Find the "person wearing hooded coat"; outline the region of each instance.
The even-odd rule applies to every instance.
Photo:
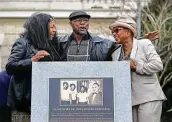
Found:
[[[9,87],[8,97],[7,102],[7,106],[8,106],[13,110],[30,113],[31,109],[31,78],[32,66],[32,62],[43,61],[60,61],[61,59],[59,51],[59,48],[57,40],[55,39],[56,35],[56,23],[54,18],[50,15],[43,13],[34,13],[31,17],[30,16],[24,24],[24,28],[25,30],[15,42],[12,47],[10,57],[9,55],[8,61],[6,65],[6,70],[8,74],[12,75]]]

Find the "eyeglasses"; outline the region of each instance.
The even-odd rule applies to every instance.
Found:
[[[126,29],[128,28],[119,27],[112,30],[112,33],[116,32],[114,33],[117,33],[122,30]]]
[[[74,22],[78,23],[85,22],[83,23],[88,23],[89,21],[89,19],[85,18],[77,18],[79,19],[75,19]]]

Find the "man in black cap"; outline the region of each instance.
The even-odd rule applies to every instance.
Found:
[[[62,56],[64,60],[69,61],[108,61],[112,60],[111,57],[111,53],[115,50],[119,48],[120,48],[120,46],[111,41],[97,36],[93,36],[92,34],[88,32],[89,26],[89,20],[91,17],[90,15],[83,11],[80,10],[72,12],[69,16],[70,24],[73,30],[72,34],[67,35],[63,37],[59,37],[60,45],[62,47],[63,51],[62,51],[64,55]]]
[[[68,61],[111,61],[112,59],[118,61],[116,60],[120,60],[119,57],[120,56],[113,56],[112,53],[114,52],[120,54],[121,52],[121,46],[107,39],[102,38],[98,36],[95,36],[88,32],[89,26],[89,20],[91,17],[90,15],[85,12],[81,10],[79,10],[72,12],[69,16],[70,24],[73,30],[72,34],[67,35],[62,37],[58,37],[58,39],[62,48],[63,55],[62,56],[63,60]],[[148,33],[145,37],[145,38],[149,38],[150,40],[154,40],[159,36],[156,36],[160,33],[154,32],[150,33]]]

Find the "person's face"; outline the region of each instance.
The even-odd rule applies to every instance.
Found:
[[[98,92],[99,90],[99,86],[96,84],[95,84],[92,86],[93,92]]]
[[[115,27],[117,28],[113,28],[111,31],[113,36],[118,44],[122,44],[126,42],[124,42],[129,36],[129,30],[127,28],[121,27]]]
[[[63,88],[66,89],[68,88],[68,84],[64,83],[66,84],[63,84]]]
[[[82,17],[83,18],[78,18],[71,21],[70,24],[75,34],[82,35],[86,34],[89,27],[89,19],[88,18]]]
[[[56,24],[55,20],[53,20],[49,22],[49,35],[51,41],[53,37],[54,37],[56,33]]]
[[[75,86],[73,85],[71,85],[70,88],[73,92],[75,90]]]
[[[85,88],[83,87],[81,87],[80,91],[81,89],[81,93],[84,93],[85,92]]]

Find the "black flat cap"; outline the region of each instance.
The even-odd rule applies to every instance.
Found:
[[[69,16],[69,20],[71,20],[81,17],[85,17],[89,19],[90,19],[91,16],[85,12],[81,10],[79,10],[72,12]]]

